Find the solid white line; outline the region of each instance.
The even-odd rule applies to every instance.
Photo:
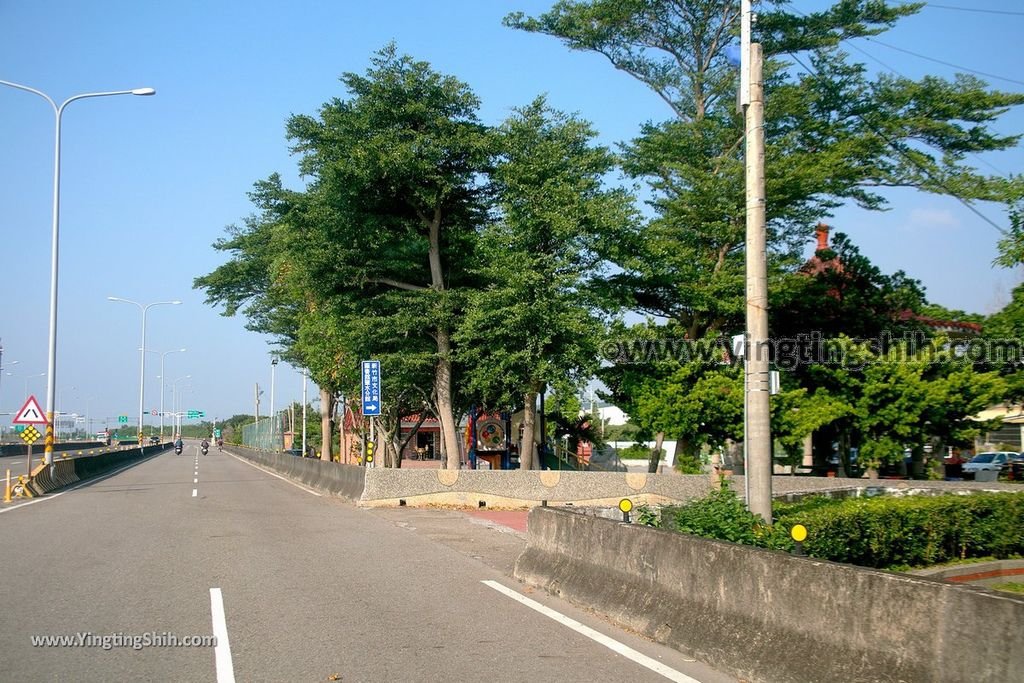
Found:
[[[213,634],[216,638],[215,655],[215,663],[218,683],[235,683],[233,665],[223,603],[221,588],[211,588],[210,593]]]
[[[482,583],[587,637],[623,656],[677,683],[700,683],[699,681],[665,665],[613,639],[511,589],[495,581],[483,580]]]
[[[323,494],[291,480],[265,468],[250,462],[242,458],[231,453],[227,453],[228,455],[245,464],[255,468],[265,473],[275,477],[300,489],[315,496],[322,496]]]
[[[42,497],[32,499],[24,503],[1,509],[0,514],[24,507],[34,504],[51,500],[89,484],[98,482],[114,476],[122,471],[160,455],[162,453],[156,453],[144,459],[135,461],[104,475],[86,480],[56,493],[46,494]]]
[[[192,492],[192,497],[197,497],[197,489],[194,488]]]

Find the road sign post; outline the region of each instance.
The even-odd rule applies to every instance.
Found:
[[[381,381],[380,362],[375,360],[362,361],[362,414],[366,417],[381,416]]]

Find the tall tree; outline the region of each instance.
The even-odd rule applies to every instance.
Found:
[[[434,72],[427,63],[399,55],[392,44],[376,54],[365,76],[348,73],[341,77],[352,96],[346,101],[336,99],[323,105],[318,117],[294,116],[287,125],[294,152],[301,154],[300,171],[312,179],[309,189],[318,207],[317,220],[310,226],[317,241],[327,246],[313,256],[321,259],[313,267],[322,298],[344,298],[381,303],[406,324],[407,335],[432,339],[435,348],[433,392],[449,468],[458,468],[460,451],[453,411],[452,338],[455,318],[461,308],[467,261],[472,260],[477,229],[484,220],[486,187],[480,181],[490,169],[493,143],[490,132],[477,119],[478,99],[462,81]]]
[[[524,443],[519,459],[524,470],[536,466],[534,434],[537,398],[546,385],[557,384],[562,392],[571,393],[595,371],[599,361],[598,346],[603,330],[589,286],[602,272],[601,255],[617,233],[627,230],[633,219],[630,198],[624,191],[602,189],[602,177],[613,169],[614,159],[606,149],[592,145],[595,133],[589,124],[549,108],[541,97],[518,111],[500,128],[501,155],[493,176],[497,219],[482,232],[477,270],[488,286],[474,293],[458,336],[469,388],[492,406],[524,405]]]

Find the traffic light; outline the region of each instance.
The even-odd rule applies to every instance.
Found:
[[[367,439],[364,444],[364,454],[365,452],[364,462],[369,463],[373,462],[374,455],[375,449],[375,443],[371,440]]]

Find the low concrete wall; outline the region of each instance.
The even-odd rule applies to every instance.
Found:
[[[554,471],[420,470],[373,468],[366,470],[365,488],[360,503],[365,506],[397,506],[402,499],[409,506],[443,505],[477,507],[482,502],[489,507],[512,508],[527,508],[536,506],[545,500],[555,504],[572,503],[576,505],[614,505],[627,496],[636,504],[654,504],[684,501],[706,494],[710,489],[710,478],[702,475],[687,476],[638,473]]]
[[[357,502],[363,493],[365,469],[358,466],[348,465],[311,458],[303,458],[285,454],[263,451],[236,446],[227,446],[228,452],[235,454],[303,483],[311,488],[333,494]]]
[[[775,682],[843,681],[1000,682],[1019,680],[1024,669],[1024,599],[973,587],[948,584],[923,578],[809,559],[548,508],[534,508],[529,515],[527,546],[515,565],[515,577],[605,615],[621,625],[687,653],[746,680]]]
[[[478,507],[481,502],[490,507],[527,509],[546,500],[555,505],[567,503],[590,506],[614,505],[627,496],[637,505],[679,503],[706,495],[714,485],[709,475],[693,475],[603,472],[537,471],[440,470],[371,468],[366,470],[366,484],[360,503],[365,506],[398,506],[403,499],[408,507],[439,505]],[[839,490],[854,493],[886,493],[892,495],[928,492],[963,492],[987,490],[1021,490],[1020,485],[932,481],[907,481],[798,477],[773,477],[774,496],[815,494]],[[730,486],[742,496],[744,491],[743,477],[733,477]]]

